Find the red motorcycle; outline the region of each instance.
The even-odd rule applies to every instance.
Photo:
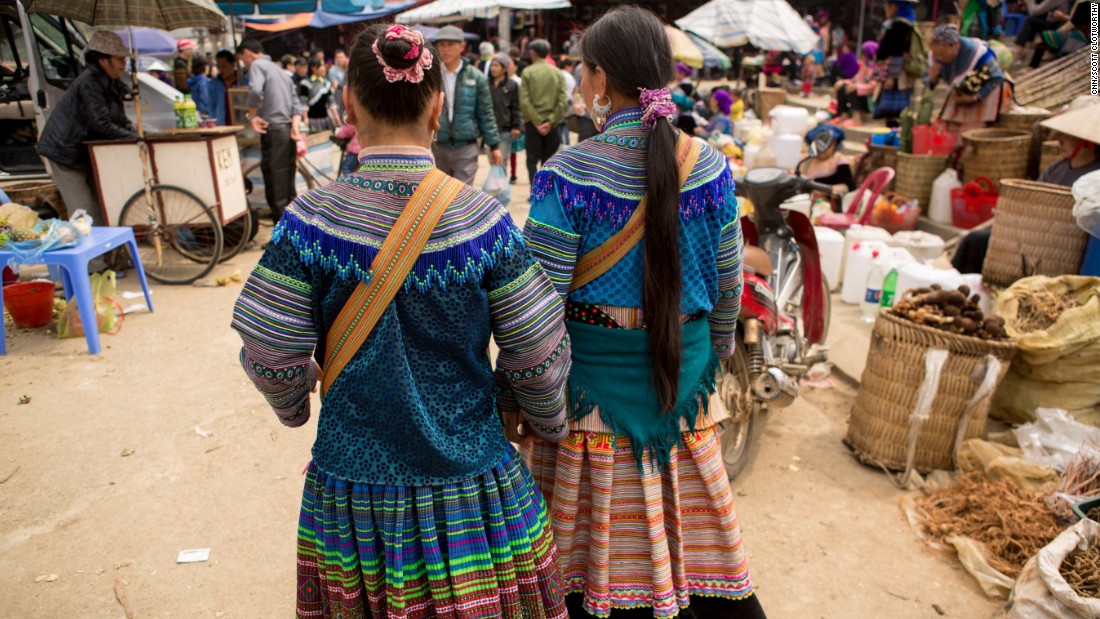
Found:
[[[732,479],[748,465],[754,455],[760,425],[771,410],[789,406],[799,396],[799,381],[810,367],[827,359],[824,344],[829,323],[830,305],[829,289],[821,269],[819,249],[809,215],[809,200],[803,200],[804,213],[792,199],[800,194],[816,191],[832,194],[832,188],[791,174],[780,168],[758,168],[748,172],[739,185],[738,193],[748,198],[754,206],[753,216],[741,218],[744,241],[744,284],[735,352],[723,365],[724,371],[719,379],[718,392],[730,414],[722,433],[722,451],[728,475]]]

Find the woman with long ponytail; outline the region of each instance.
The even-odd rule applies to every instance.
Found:
[[[533,180],[530,216],[525,229],[528,246],[565,300],[573,363],[568,380],[569,436],[557,444],[526,439],[523,452],[548,504],[561,559],[563,585],[570,617],[677,616],[689,606],[698,618],[764,617],[749,574],[729,485],[721,458],[716,415],[708,406],[720,360],[731,355],[741,288],[741,236],[731,174],[725,157],[674,128],[678,111],[666,86],[673,80],[673,57],[662,22],[648,10],[628,7],[611,10],[587,30],[581,39],[582,77],[580,88],[600,134],[552,157]]]

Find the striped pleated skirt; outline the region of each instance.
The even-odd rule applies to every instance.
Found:
[[[550,507],[555,539],[560,553],[563,584],[566,593],[583,593],[587,612],[606,617],[612,609],[653,607],[655,617],[673,617],[689,604],[689,596],[714,596],[737,600],[754,594],[729,483],[722,460],[717,427],[698,431],[682,433],[681,445],[674,451],[670,465],[659,471],[647,465],[641,473],[628,439],[604,432],[574,431],[558,445],[537,442],[524,449],[525,458]]]
[[[353,483],[326,474],[311,463],[307,471],[298,534],[298,571],[297,616],[349,619],[416,619],[563,618],[567,617],[558,570],[558,558],[545,505],[527,469],[511,449],[501,462],[486,472],[460,482],[439,486],[410,487]]]

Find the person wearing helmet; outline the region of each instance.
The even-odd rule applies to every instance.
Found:
[[[809,148],[810,159],[805,165],[803,176],[816,182],[833,186],[835,192],[841,194],[851,191],[855,185],[850,158],[840,152],[845,133],[835,126],[821,125],[810,131],[805,138]]]

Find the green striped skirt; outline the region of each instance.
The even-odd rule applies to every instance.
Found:
[[[297,617],[430,619],[434,618],[470,619],[547,617],[564,619],[567,615],[560,585],[557,550],[553,541],[545,505],[528,471],[511,449],[491,470],[459,482],[440,486],[409,487],[350,482],[327,474],[311,463],[307,470],[298,535],[298,570]]]

